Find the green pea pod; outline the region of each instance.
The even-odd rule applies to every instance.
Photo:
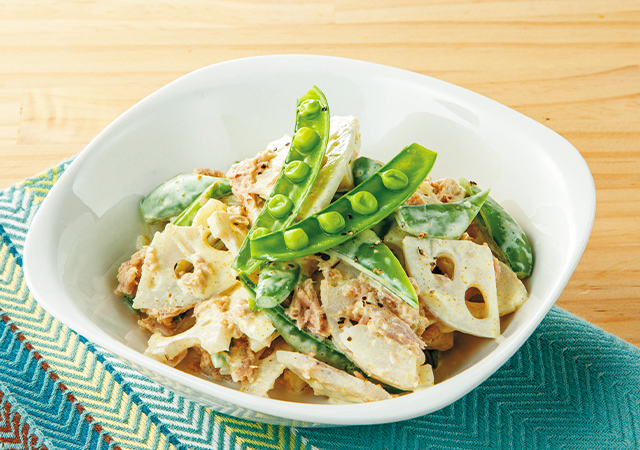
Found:
[[[394,214],[398,224],[403,231],[421,237],[448,239],[459,239],[477,215],[488,196],[490,190],[485,190],[457,202],[404,206],[399,207]]]
[[[194,218],[197,213],[206,203],[209,198],[216,198],[228,194],[231,190],[231,186],[227,178],[218,178],[185,209],[180,214],[173,222],[174,225],[181,226],[191,226]]]
[[[151,223],[166,221],[177,216],[183,211],[208,188],[211,184],[222,179],[203,175],[193,174],[179,174],[156,187],[140,204],[142,214],[146,222]],[[220,182],[220,189],[226,193],[231,192],[231,186],[227,183]]]
[[[210,355],[212,363],[214,367],[219,369],[228,365],[229,357],[227,353],[225,352],[218,352],[220,353],[215,353]]]
[[[362,156],[356,159],[352,164],[352,169],[354,180],[354,185],[357,186],[368,178],[369,178],[383,166],[380,162],[367,157]]]
[[[402,393],[403,391],[397,388],[369,377],[353,362],[344,354],[337,349],[330,340],[319,338],[298,328],[296,324],[289,318],[282,307],[279,305],[272,308],[267,308],[262,310],[269,318],[273,325],[286,342],[296,351],[305,354],[312,353],[316,359],[351,374],[359,373],[366,378],[380,385],[386,390],[391,393]],[[256,296],[256,285],[245,273],[241,273],[238,278],[249,293],[250,307]]]
[[[253,258],[263,260],[289,260],[320,252],[340,244],[354,237],[373,226],[388,216],[412,194],[424,180],[434,165],[437,154],[417,144],[411,144],[404,149],[389,162],[369,178],[321,211],[287,228],[251,239],[251,252]],[[406,176],[399,182],[397,177],[387,177],[388,173],[396,174],[400,172]],[[343,220],[336,220],[339,215]]]
[[[294,322],[288,317],[281,306],[262,310],[266,313],[273,325],[288,344],[295,350],[301,353],[306,354],[313,353],[315,358],[338,369],[351,374],[357,372],[363,373],[349,358],[335,348],[330,341],[319,339],[312,335],[298,328]]]
[[[138,313],[142,312],[140,310],[133,307],[134,297],[126,294],[122,294],[122,298],[124,302],[127,306],[130,309],[134,312]]]
[[[258,229],[262,233],[276,231],[286,227],[295,220],[307,197],[311,191],[322,166],[329,138],[330,122],[328,105],[325,95],[315,86],[297,100],[296,121],[292,144],[281,171],[270,196],[241,247],[238,254],[233,263],[233,267],[239,272],[253,273],[262,263],[252,258],[250,247],[250,238]]]
[[[298,328],[296,324],[287,316],[283,308],[279,305],[272,308],[267,308],[262,310],[269,318],[276,329],[289,345],[295,350],[304,354],[313,353],[317,359],[339,369],[349,373],[362,372],[349,358],[335,348],[331,342],[314,336]],[[256,286],[246,275],[242,274],[239,278],[249,293],[250,297],[255,299],[257,295]]]
[[[418,308],[418,297],[403,267],[392,252],[373,231],[367,230],[356,237],[344,243],[327,250],[328,254],[336,257],[357,268],[414,308]]]
[[[297,263],[289,262],[273,262],[264,266],[261,270],[258,284],[256,290],[256,305],[260,308],[271,308],[278,305],[288,297],[291,293],[300,279],[300,267]]]
[[[480,210],[477,221],[483,234],[487,239],[488,244],[497,257],[508,266],[520,278],[527,278],[531,273],[533,266],[533,251],[526,234],[513,218],[492,198],[488,197]],[[477,194],[481,190],[476,184],[461,178],[459,182],[468,194]]]
[[[388,216],[370,228],[374,233],[379,236],[385,236],[396,222],[394,214],[393,213]]]
[[[257,285],[252,281],[246,273],[240,272],[237,277],[238,281],[240,281],[249,294],[248,302],[249,306],[252,311],[257,311],[258,309],[255,301]]]
[[[313,187],[298,215],[296,220],[301,220],[326,207],[332,200],[337,191],[344,183],[345,187],[343,191],[351,188],[353,184],[351,167],[350,163],[359,150],[361,140],[358,136],[359,130],[357,119],[353,117],[345,117],[337,118],[333,117],[330,126],[331,137],[328,144],[323,164]]]
[[[429,364],[431,365],[433,370],[435,370],[439,365],[440,355],[438,350],[434,349],[424,349],[423,351],[425,355],[425,363]]]
[[[357,186],[370,177],[384,165],[379,162],[370,158],[362,156],[355,160],[352,164],[352,169],[354,180],[354,186]],[[389,215],[371,228],[379,236],[384,236],[395,223],[395,219],[393,215]]]

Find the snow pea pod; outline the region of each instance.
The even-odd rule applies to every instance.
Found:
[[[288,317],[282,306],[279,305],[272,308],[261,309],[269,318],[273,325],[286,342],[295,350],[304,354],[313,354],[316,359],[353,375],[357,372],[365,378],[381,386],[390,393],[397,394],[405,392],[400,389],[369,377],[352,361],[344,354],[335,347],[331,341],[317,337],[298,328],[296,324]],[[256,290],[256,285],[245,273],[241,273],[238,278],[242,283],[249,294],[249,299],[250,305],[255,304]]]
[[[378,171],[383,165],[379,162],[373,159],[363,156],[357,159],[353,162],[352,169],[354,180],[354,186],[357,186]],[[389,215],[372,227],[372,230],[379,236],[385,235],[395,222],[393,215]]]
[[[508,265],[519,278],[527,278],[531,273],[533,266],[533,251],[526,234],[513,218],[492,198],[488,196],[477,217],[477,222],[491,249],[501,261]],[[461,178],[459,182],[468,194],[477,194],[481,189],[474,183]]]
[[[392,252],[373,231],[367,230],[356,237],[344,243],[327,250],[328,254],[336,257],[357,268],[376,281],[392,293],[414,308],[418,308],[418,297],[403,267]]]
[[[258,236],[251,239],[251,253],[253,258],[264,260],[289,260],[320,252],[340,244],[354,237],[373,226],[388,216],[412,194],[424,180],[434,164],[437,154],[415,143],[408,146],[396,155],[392,160],[355,188],[319,212],[282,230]],[[333,213],[339,213],[344,219],[345,226],[341,229],[333,228],[329,229],[323,228],[324,218]],[[405,185],[401,188],[396,184],[388,185],[383,175],[392,170],[404,173],[407,177]]]
[[[211,360],[214,367],[219,369],[228,365],[229,357],[227,353],[225,352],[220,352],[218,353],[210,354]]]
[[[183,211],[207,189],[213,184],[217,182],[214,194],[223,195],[231,192],[231,187],[227,179],[195,174],[179,174],[156,187],[152,192],[143,199],[140,205],[142,214],[146,222],[151,223],[166,221],[178,215]]]
[[[251,280],[247,274],[243,272],[240,272],[237,277],[237,279],[245,288],[249,295],[248,299],[248,303],[250,310],[255,311],[259,311],[255,301],[257,285],[253,280]]]
[[[459,239],[477,215],[488,196],[490,190],[485,190],[456,202],[446,203],[436,203],[419,205],[403,206],[399,207],[395,213],[396,220],[401,229],[408,233],[421,237],[448,239]]]
[[[394,214],[393,213],[388,216],[373,226],[372,225],[371,229],[376,235],[381,236],[385,236],[396,222]]]
[[[290,225],[295,219],[312,189],[315,181],[322,166],[329,138],[330,125],[329,110],[326,98],[320,90],[315,86],[297,100],[296,119],[294,135],[291,147],[284,163],[283,167],[270,196],[241,247],[237,256],[233,263],[233,267],[240,272],[253,273],[262,263],[252,258],[250,247],[250,238],[258,229],[260,233],[277,231]]]
[[[433,370],[434,370],[439,366],[440,356],[439,350],[433,349],[424,349],[423,351],[425,355],[425,363],[431,365]]]
[[[126,294],[122,294],[122,298],[127,307],[134,312],[138,313],[142,312],[140,310],[133,307],[134,297]]]
[[[316,359],[351,374],[357,372],[364,373],[348,357],[336,349],[330,341],[322,340],[298,328],[294,322],[287,316],[283,308],[278,305],[277,307],[261,310],[266,313],[273,325],[287,343],[298,352],[305,354],[313,353]]]
[[[190,226],[193,222],[194,217],[197,213],[207,201],[209,198],[216,198],[227,194],[232,190],[229,181],[225,178],[218,178],[185,209],[180,214],[173,222],[174,225],[181,226]]]
[[[314,336],[298,328],[296,324],[287,316],[284,309],[278,305],[272,308],[266,308],[262,310],[269,318],[276,329],[287,343],[295,350],[301,353],[306,354],[313,353],[315,358],[336,368],[352,374],[356,372],[363,372],[349,358],[335,348],[331,342]],[[256,289],[256,285],[246,275],[238,277],[249,293],[250,298],[255,299],[257,294]]]
[[[260,308],[272,308],[283,302],[291,293],[300,279],[300,266],[292,262],[272,262],[262,267],[256,291],[256,305]]]
[[[352,164],[352,169],[354,180],[354,185],[357,186],[365,180],[370,177],[384,165],[379,162],[370,158],[362,156],[356,159]]]
[[[355,160],[352,165],[352,171],[354,179],[354,186],[357,186],[370,177],[384,165],[373,159],[363,156]],[[389,215],[372,227],[372,230],[379,236],[385,235],[395,222],[393,215]]]

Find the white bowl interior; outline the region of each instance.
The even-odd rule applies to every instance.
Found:
[[[590,232],[595,210],[595,191],[589,170],[577,151],[567,141],[541,125],[491,100],[447,83],[402,70],[337,58],[292,55],[244,59],[207,67],[179,79],[140,102],[111,124],[80,154],[46,198],[31,227],[25,249],[25,271],[29,287],[43,307],[65,324],[133,365],[156,381],[225,413],[268,422],[301,425],[375,423],[405,419],[436,410],[456,400],[497,370],[524,342],[556,300],[580,258]],[[179,172],[189,172],[195,167],[228,168],[232,163],[263,150],[268,142],[292,131],[296,97],[315,84],[325,92],[332,115],[356,115],[361,123],[362,154],[386,161],[413,141],[439,153],[432,177],[465,177],[492,189],[491,194],[522,224],[534,248],[536,261],[533,274],[526,283],[531,295],[525,306],[503,323],[503,335],[499,340],[466,339],[436,373],[440,383],[426,391],[375,404],[359,405],[311,405],[252,397],[165,366],[142,355],[147,338],[126,306],[114,295],[117,267],[133,253],[137,235],[146,229],[139,216],[138,202],[156,185]]]

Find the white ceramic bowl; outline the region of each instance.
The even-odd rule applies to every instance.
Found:
[[[30,228],[25,245],[24,266],[28,286],[39,303],[56,318],[91,341],[121,357],[153,380],[220,412],[259,421],[300,426],[366,424],[397,421],[423,415],[450,404],[481,383],[512,356],[536,328],[563,290],[587,243],[595,213],[595,189],[588,167],[574,147],[548,128],[496,102],[456,86],[418,74],[364,62],[329,57],[288,55],[242,59],[205,67],[176,80],[132,107],[103,131],[83,150],[46,197]],[[536,261],[533,274],[526,283],[531,295],[527,303],[504,324],[500,340],[471,339],[468,346],[459,345],[462,358],[437,373],[440,382],[428,390],[381,402],[351,405],[314,404],[254,397],[169,367],[142,355],[147,339],[128,310],[114,294],[116,267],[134,251],[135,240],[142,228],[138,210],[139,200],[159,183],[177,173],[190,171],[195,167],[227,168],[234,162],[263,150],[269,141],[293,130],[296,98],[315,84],[325,92],[332,114],[358,116],[362,129],[362,154],[386,161],[409,143],[416,142],[439,153],[432,177],[465,177],[492,189],[491,194],[522,224],[534,248]]]

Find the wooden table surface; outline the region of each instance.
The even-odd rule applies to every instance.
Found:
[[[640,3],[636,0],[450,1],[446,0],[238,1],[195,0],[21,1],[0,0],[0,188],[5,188],[77,154],[101,130],[130,106],[175,78],[206,65],[240,57],[287,53],[320,54],[354,58],[393,66],[425,74],[468,88],[506,105],[546,125],[569,140],[587,161],[597,188],[597,213],[588,247],[557,305],[634,344],[640,344]]]

